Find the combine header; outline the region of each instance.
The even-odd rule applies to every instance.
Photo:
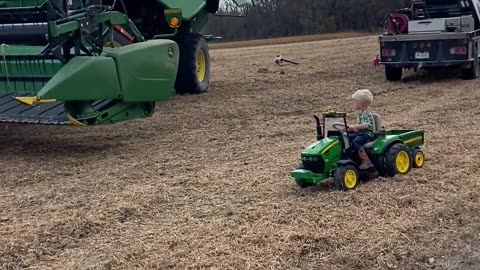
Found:
[[[142,0],[92,0],[5,0],[0,2],[0,122],[64,125],[89,125],[110,124],[152,116],[156,102],[169,100],[174,93],[201,93],[206,91],[209,83],[210,67],[207,38],[199,33],[207,23],[209,14],[215,14],[219,7],[219,0]],[[247,4],[248,0],[236,0],[239,5]]]

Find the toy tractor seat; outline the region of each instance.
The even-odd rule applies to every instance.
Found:
[[[377,138],[385,133],[385,127],[381,118],[379,114],[375,112],[372,112],[373,118],[374,118],[375,126],[376,128],[374,132],[375,140],[374,140],[363,145],[363,146],[366,150],[370,150],[374,143]]]

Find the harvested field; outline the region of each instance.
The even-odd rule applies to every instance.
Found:
[[[170,102],[160,105],[153,118],[111,126],[86,129],[36,126],[2,125],[0,131],[2,150],[0,176],[0,269],[371,269],[480,269],[480,230],[479,127],[479,80],[465,81],[455,75],[410,73],[402,83],[386,83],[382,68],[372,69],[369,61],[378,51],[375,37],[356,38],[270,46],[212,50],[213,74],[210,92],[197,96],[177,96]],[[336,191],[330,183],[301,191],[288,174],[297,166],[301,149],[315,140],[315,129],[312,115],[333,106],[349,113],[351,122],[354,117],[349,97],[357,88],[370,88],[375,96],[373,110],[380,112],[388,129],[424,129],[426,133],[426,164],[424,169],[412,171],[409,175],[387,179],[381,178],[361,184],[356,191],[349,192]],[[275,66],[272,61],[276,54],[300,62],[299,66]]]
[[[234,42],[224,42],[220,40],[220,42],[213,42],[208,46],[212,49],[241,48],[256,46],[273,45],[287,44],[303,42],[320,41],[327,40],[348,38],[357,37],[361,37],[369,35],[374,35],[374,33],[364,32],[340,32],[336,33],[322,34],[299,36],[295,36],[275,38],[268,39],[250,40]]]

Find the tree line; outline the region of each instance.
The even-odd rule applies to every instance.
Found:
[[[216,16],[211,16],[204,33],[222,36],[224,41],[233,41],[303,35],[351,31],[382,31],[381,20],[395,9],[406,7],[410,1],[406,0],[253,0],[252,4],[239,8],[229,1],[222,4]]]

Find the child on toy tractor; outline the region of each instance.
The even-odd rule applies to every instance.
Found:
[[[369,110],[369,106],[373,101],[373,96],[369,89],[360,89],[355,92],[352,96],[354,109],[359,111],[358,119],[358,123],[354,125],[349,126],[348,129],[349,132],[353,132],[353,134],[349,134],[349,139],[352,145],[354,152],[359,154],[358,155],[360,162],[359,168],[362,170],[366,170],[372,168],[374,165],[370,160],[363,146],[363,145],[372,141],[375,139],[374,133],[376,130],[375,122],[373,114]]]

